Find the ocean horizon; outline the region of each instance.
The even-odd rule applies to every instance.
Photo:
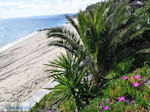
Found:
[[[43,29],[49,28],[62,26],[62,25],[66,23],[65,15],[66,17],[66,15],[70,16],[74,16],[76,14],[60,14],[62,15],[45,16],[26,17],[16,18],[0,19],[0,51],[2,51],[21,41],[31,36],[32,35],[36,34],[37,31]]]

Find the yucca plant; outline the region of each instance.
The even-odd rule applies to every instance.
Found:
[[[146,26],[141,26],[142,21],[141,19],[135,16],[127,14],[128,1],[126,0],[118,3],[110,2],[102,2],[99,8],[96,5],[94,12],[88,12],[88,14],[85,14],[81,12],[77,15],[78,24],[72,19],[68,17],[67,18],[70,22],[73,27],[75,28],[76,32],[74,32],[68,29],[59,28],[55,28],[51,30],[48,34],[48,38],[55,37],[59,39],[60,40],[53,41],[48,45],[51,45],[60,46],[65,48],[76,55],[81,55],[84,51],[86,59],[86,58],[90,59],[88,66],[88,69],[94,77],[97,82],[104,82],[105,76],[107,72],[111,69],[114,64],[121,62],[126,59],[130,58],[134,58],[140,54],[146,54],[145,50],[150,47],[150,45],[144,43],[149,43],[150,41],[150,37],[149,39],[150,33],[150,28]],[[81,49],[79,53],[78,48],[82,48]]]
[[[82,62],[82,58],[84,57],[84,54],[81,55],[77,57],[67,52],[67,54],[66,55],[62,54],[58,58],[57,60],[52,61],[46,66],[50,66],[55,68],[53,69],[46,70],[51,73],[52,73],[51,77],[53,77],[55,82],[56,80],[59,84],[53,88],[47,88],[50,90],[54,90],[56,94],[55,93],[55,97],[57,97],[57,103],[58,105],[73,98],[76,105],[78,111],[84,107],[85,104],[86,106],[89,102],[87,101],[91,98],[94,98],[95,93],[94,95],[95,88],[89,80],[88,75],[90,74],[85,66],[85,63]]]

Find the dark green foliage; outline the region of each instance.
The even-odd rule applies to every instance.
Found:
[[[95,6],[95,8],[94,13],[89,11],[87,15],[81,12],[78,15],[78,26],[71,18],[67,17],[67,19],[71,22],[72,26],[76,29],[76,33],[73,32],[66,29],[64,30],[59,28],[51,30],[48,35],[49,37],[53,37],[54,36],[60,39],[62,39],[50,43],[50,45],[54,45],[63,47],[65,48],[76,55],[82,54],[84,52],[86,58],[90,58],[90,63],[89,65],[93,66],[93,68],[89,67],[91,72],[94,76],[98,83],[101,80],[105,74],[112,68],[114,64],[119,63],[125,60],[125,59],[137,57],[139,55],[144,54],[148,54],[144,52],[146,49],[150,47],[150,45],[144,43],[149,43],[150,41],[150,32],[149,27],[145,26],[141,27],[142,23],[142,20],[137,16],[129,15],[128,16],[126,6],[127,8],[128,3],[127,1],[123,1],[118,4],[119,3],[107,2],[102,2],[100,6]],[[80,48],[80,51],[78,51],[78,48]]]
[[[85,17],[84,14],[79,14],[80,19],[79,20],[79,27],[81,24],[81,38],[86,48],[97,58],[97,62],[100,69],[105,72],[105,71],[109,71],[113,64],[116,63],[123,61],[123,60],[131,57],[135,57],[136,55],[140,54],[140,50],[146,48],[142,45],[144,45],[146,41],[149,41],[149,35],[145,35],[145,37],[141,36],[150,28],[147,27],[137,28],[140,22],[140,21],[137,17],[136,20],[132,16],[132,19],[134,19],[134,22],[127,24],[126,23],[131,20],[131,18],[126,12],[126,8],[127,4],[128,3],[125,2],[118,4],[111,3],[109,4],[105,2],[100,9],[100,12],[98,9],[98,14],[96,14],[97,12],[97,8],[95,11],[95,14],[93,15],[89,13],[89,15]],[[107,6],[108,4],[111,9],[106,8],[109,7]],[[123,26],[125,27],[120,27]],[[83,35],[86,34],[88,35]]]

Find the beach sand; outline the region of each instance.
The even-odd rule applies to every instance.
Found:
[[[62,52],[65,52],[65,50],[61,48],[55,47],[50,47],[49,48],[48,43],[52,40],[47,38],[47,32],[49,31],[39,31],[39,32],[23,41],[20,42],[16,44],[4,51],[0,52],[0,104],[5,102],[9,103],[10,102],[18,101],[23,102],[25,101],[33,95],[43,86],[48,83],[51,79],[49,78],[50,74],[44,71],[50,68],[46,66],[43,64],[48,64],[49,61],[53,59]]]

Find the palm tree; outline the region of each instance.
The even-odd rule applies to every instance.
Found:
[[[68,17],[67,18],[70,22],[72,26],[76,29],[76,32],[73,32],[67,29],[59,28],[55,28],[51,30],[48,34],[48,38],[54,37],[59,39],[55,40],[48,45],[60,46],[67,49],[67,50],[71,52],[75,55],[79,55],[83,53],[85,54],[85,58],[83,58],[83,63],[85,59],[90,59],[89,63],[87,64],[88,70],[92,73],[94,77],[97,82],[101,82],[106,78],[104,78],[106,74],[113,66],[113,65],[122,61],[129,58],[133,58],[141,54],[146,54],[146,53],[142,51],[150,47],[148,44],[148,46],[144,46],[145,43],[150,42],[149,34],[150,28],[146,26],[141,26],[142,21],[137,17],[132,15],[128,15],[127,11],[128,1],[122,1],[118,3],[110,2],[102,2],[99,8],[96,5],[94,12],[88,12],[88,14],[85,14],[81,12],[77,15],[78,23],[77,25],[74,20]]]

